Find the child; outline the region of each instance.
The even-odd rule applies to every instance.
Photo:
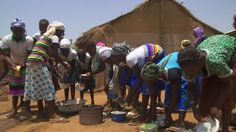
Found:
[[[43,35],[47,30],[48,24],[49,26],[49,21],[45,19],[41,19],[39,22],[39,30],[41,31],[36,33],[32,36],[34,40],[34,44],[39,40],[41,39]]]
[[[81,86],[85,86],[80,90],[80,96],[81,100],[84,99],[84,91],[85,93],[88,89],[90,91],[91,103],[91,105],[94,105],[95,104],[94,99],[94,90],[93,90],[95,87],[95,79],[92,77],[86,77],[82,75],[86,73],[93,71],[91,69],[91,59],[90,55],[83,50],[79,49],[77,53],[78,57],[78,69],[80,77],[79,78],[79,83],[84,84]]]

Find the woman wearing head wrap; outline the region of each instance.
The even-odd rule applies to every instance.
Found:
[[[59,44],[59,40],[64,34],[64,24],[60,22],[56,21],[51,23],[48,27],[46,32],[41,40],[37,41],[30,55],[28,56],[26,64],[27,64],[26,73],[26,78],[25,89],[24,98],[26,101],[26,103],[29,110],[29,101],[31,100],[36,101],[40,101],[45,100],[47,108],[47,114],[52,114],[54,110],[54,106],[55,92],[54,88],[48,69],[46,65],[47,60],[48,60],[52,57],[58,62],[62,63],[66,68],[70,67],[67,63],[63,62],[58,56],[58,50],[57,48]],[[40,113],[44,114],[44,108],[42,102],[38,104],[38,108]]]
[[[191,41],[189,40],[182,40],[181,43],[181,48],[182,50],[187,47],[191,46]]]
[[[96,45],[93,41],[88,41],[85,47],[85,51],[89,53],[89,54],[92,58],[92,70],[91,74],[94,75],[101,72],[105,69],[105,65],[104,61],[100,58],[99,54],[99,50],[101,52],[100,50],[104,48],[108,48],[109,47],[97,46]]]
[[[109,84],[111,84],[114,73],[113,75],[113,64],[114,66],[113,60],[111,57],[111,48],[104,46],[97,46],[94,42],[90,41],[86,44],[85,49],[85,51],[89,53],[92,59],[92,71],[87,73],[86,72],[88,78],[95,75],[105,70],[109,72],[105,73],[105,88],[104,90],[107,96],[108,101],[107,101],[106,105],[109,109],[111,106],[111,98],[109,98]],[[110,87],[110,90],[114,91],[115,87]],[[115,86],[117,85],[112,85]]]
[[[78,71],[77,66],[78,58],[77,53],[73,48],[72,50],[72,45],[70,41],[68,39],[64,38],[60,41],[60,49],[58,49],[58,53],[61,60],[68,63],[70,65],[71,69],[67,72],[64,75],[61,81],[61,83],[66,84],[65,86],[69,86],[64,89],[65,95],[65,100],[68,100],[69,94],[69,88],[70,86],[71,94],[71,99],[74,100],[75,98],[75,85],[77,78],[78,75],[77,74]]]
[[[205,34],[205,33],[202,27],[197,27],[193,29],[193,33],[196,39],[194,43],[194,46],[197,47],[198,47],[200,43],[204,41],[207,37]]]
[[[235,96],[235,79],[234,75],[235,69],[234,67],[236,59],[236,38],[231,36],[225,35],[215,35],[210,37],[209,37],[200,44],[197,49],[191,48],[187,48],[180,52],[178,58],[178,62],[180,66],[183,71],[184,78],[189,81],[190,85],[192,85],[192,80],[201,73],[205,74],[204,78],[202,90],[201,92],[199,108],[201,113],[201,116],[205,116],[209,114],[214,117],[218,117],[220,114],[220,108],[222,111],[222,131],[228,131],[229,121],[230,121],[231,111],[233,107],[235,102],[230,100],[230,98]]]
[[[148,87],[146,83],[142,82],[142,80],[140,76],[140,73],[141,69],[146,62],[159,62],[164,56],[164,52],[162,48],[159,45],[155,44],[146,44],[139,47],[130,52],[129,51],[129,47],[124,43],[120,44],[115,44],[112,48],[112,50],[111,59],[112,57],[115,62],[116,60],[116,64],[125,63],[130,68],[131,68],[136,77],[134,78],[133,79],[134,85],[130,93],[128,94],[127,99],[128,102],[133,101],[135,101],[135,99],[138,95],[140,90],[143,96],[142,101],[142,105],[141,120],[143,121],[145,120],[146,110],[146,106],[148,102],[148,98],[150,94],[148,90]],[[134,107],[133,112],[137,113]],[[140,87],[141,85],[141,89]]]
[[[25,33],[26,29],[25,28],[25,23],[21,20],[17,18],[11,23],[11,29],[12,33],[7,35],[2,38],[2,48],[4,55],[10,56],[11,67],[10,71],[9,88],[9,94],[12,95],[12,101],[13,107],[12,112],[7,117],[11,117],[17,114],[17,107],[18,97],[20,96],[22,101],[23,98],[25,81],[25,64],[27,57],[31,51],[33,46],[33,40],[30,36],[26,36]],[[23,105],[23,103],[20,104]]]
[[[182,75],[182,71],[177,61],[178,56],[179,52],[175,52],[168,55],[164,58],[157,64],[153,63],[149,63],[145,64],[143,68],[142,67],[141,75],[143,79],[147,81],[149,85],[150,93],[154,93],[150,97],[155,99],[152,100],[156,100],[156,96],[155,91],[159,91],[154,86],[156,85],[152,83],[158,80],[162,80],[167,83],[165,91],[165,102],[164,100],[166,118],[165,121],[164,126],[169,125],[170,125],[172,120],[171,114],[176,108],[179,112],[179,117],[178,124],[180,127],[184,127],[184,121],[186,112],[188,109],[190,105],[188,101],[188,93],[187,89],[188,89],[187,81],[186,81],[181,77]],[[156,106],[150,107],[154,109],[153,111],[155,111],[155,107]],[[151,102],[151,106],[156,104]]]
[[[80,99],[83,100],[84,98],[84,92],[87,92],[89,89],[91,100],[91,105],[94,105],[95,104],[94,97],[94,91],[95,85],[96,81],[95,83],[95,79],[94,77],[88,78],[83,77],[83,74],[85,74],[89,72],[91,72],[92,68],[91,70],[91,59],[90,55],[83,50],[81,49],[79,49],[77,53],[78,55],[78,63],[79,79],[79,83],[84,85],[81,85],[85,87],[81,87],[80,92]]]
[[[43,36],[47,36],[48,38],[52,38],[54,35],[58,37],[60,42],[61,38],[62,40],[64,36],[65,27],[63,23],[58,21],[54,21],[50,24],[49,25],[47,28],[47,30],[43,35]]]

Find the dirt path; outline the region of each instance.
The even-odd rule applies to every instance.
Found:
[[[72,132],[76,131],[83,132],[105,132],[103,131],[110,132],[139,132],[140,130],[140,126],[130,126],[129,127],[128,122],[120,123],[113,122],[110,118],[106,118],[104,119],[104,123],[97,125],[88,126],[84,125],[80,125],[79,120],[79,115],[76,114],[72,115],[66,116],[70,122],[66,123],[50,123],[46,120],[43,120],[36,117],[36,105],[37,104],[33,103],[32,104],[34,108],[32,109],[34,114],[32,118],[26,121],[20,122],[19,120],[15,119],[5,119],[6,114],[11,108],[11,100],[9,96],[9,100],[7,101],[0,101],[0,131],[4,131],[13,132],[17,131],[32,132],[48,131],[67,132]],[[104,92],[97,92],[99,93],[95,93],[95,103],[101,105],[105,103],[106,99]],[[186,120],[187,122],[196,123],[196,121],[193,117],[192,113],[188,112],[186,116]],[[63,100],[64,97],[63,90],[60,90],[57,95],[57,99]],[[89,94],[85,94],[85,98],[88,104],[90,101]],[[173,118],[177,120],[177,114],[173,114]],[[80,92],[76,91],[76,97],[79,98],[79,93]]]

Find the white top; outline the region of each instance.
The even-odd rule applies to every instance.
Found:
[[[12,34],[9,34],[5,36],[2,39],[2,47],[3,51],[5,49],[9,49],[10,51],[10,57],[13,63],[16,64],[24,63],[26,60],[28,55],[28,51],[32,50],[33,46],[33,38],[29,36],[27,36],[26,35],[25,40],[23,40],[18,43],[12,38]]]
[[[98,49],[98,54],[100,59],[104,61],[110,57],[111,55],[112,48],[108,47],[102,47]]]
[[[145,45],[143,45],[139,47],[130,52],[126,57],[126,64],[129,66],[127,67],[133,68],[137,63],[140,68],[145,64],[145,57],[147,57],[147,54],[145,54]]]
[[[78,60],[77,52],[73,49],[71,49],[69,54],[66,58],[64,55],[63,56],[60,49],[58,49],[58,53],[61,60],[62,59],[64,61],[68,62],[74,60]]]
[[[102,50],[103,46],[96,46],[96,53],[92,58],[92,70],[93,72],[97,70],[101,64],[100,55],[99,57],[99,52],[101,52],[101,48]]]
[[[43,35],[39,32],[35,33],[32,37],[36,39],[37,41],[41,39]]]

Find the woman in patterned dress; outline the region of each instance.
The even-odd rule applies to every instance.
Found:
[[[220,110],[222,110],[222,131],[228,131],[229,124],[231,116],[231,111],[234,105],[234,101],[230,101],[230,99],[235,93],[236,85],[234,84],[236,79],[234,75],[235,71],[234,64],[236,60],[236,38],[231,36],[225,35],[216,35],[209,37],[200,44],[196,49],[191,47],[187,48],[180,52],[178,58],[178,62],[180,66],[183,71],[183,75],[185,79],[189,82],[190,89],[192,89],[193,83],[193,79],[197,77],[200,73],[205,75],[202,88],[199,107],[200,112],[200,116],[206,116],[209,114],[214,117],[219,118],[220,114]],[[193,99],[195,94],[191,94],[190,98],[192,103],[195,103]]]
[[[54,112],[55,96],[55,92],[51,77],[49,73],[48,69],[46,65],[47,60],[51,57],[55,58],[56,62],[59,62],[67,68],[69,69],[70,67],[68,64],[60,60],[59,56],[58,56],[59,38],[64,35],[64,24],[60,22],[56,21],[53,21],[48,27],[46,32],[41,40],[37,41],[30,55],[28,56],[26,64],[27,64],[26,72],[26,76],[25,89],[24,98],[26,102],[28,108],[30,100],[36,101],[43,100],[45,101],[46,107],[46,113],[44,113],[44,108],[43,103],[38,103],[38,108],[40,115],[43,114],[51,114]]]

